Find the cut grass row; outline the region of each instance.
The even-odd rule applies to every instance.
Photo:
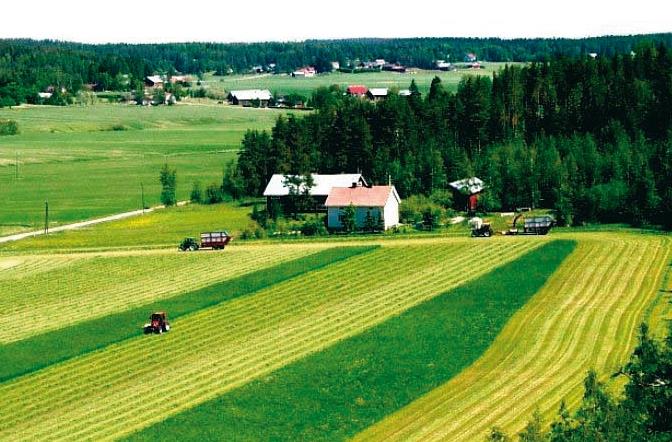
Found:
[[[484,243],[475,250],[473,242],[462,241],[451,244],[386,247],[310,273],[247,296],[180,318],[173,322],[174,330],[159,337],[143,337],[112,345],[102,350],[47,368],[0,385],[0,439],[114,439],[133,432],[266,375],[279,368],[361,332],[465,282],[478,277],[544,243],[539,241],[512,241],[502,238]],[[150,355],[158,355],[159,362],[153,363]]]
[[[170,318],[175,319],[201,309],[242,296],[246,295],[283,281],[371,250],[373,246],[363,247],[338,247],[310,254],[304,257],[210,285],[198,290],[181,294],[170,298],[74,325],[9,344],[0,346],[0,359],[3,363],[0,367],[0,382],[34,371],[47,366],[142,334],[140,327],[146,320],[150,312],[163,310],[170,312]]]
[[[281,369],[264,378],[168,419],[129,437],[134,441],[156,440],[167,433],[181,440],[344,440],[449,379],[471,364],[486,350],[509,318],[537,292],[576,244],[569,241],[555,241],[547,244],[471,282],[436,297],[351,338]]]
[[[583,234],[577,249],[541,291],[520,311],[515,315],[483,357],[457,377],[359,435],[356,439],[361,441],[382,440],[477,440],[483,438],[492,426],[499,426],[511,434],[521,430],[536,408],[548,419],[554,416],[563,398],[571,406],[577,404],[581,396],[583,379],[590,367],[606,378],[626,361],[635,343],[637,327],[647,308],[656,297],[671,258],[670,241],[666,237],[619,235],[597,235],[594,240]]]
[[[64,269],[56,269],[38,274],[0,280],[0,342],[5,344],[113,313],[171,297],[183,292],[195,290],[226,278],[232,278],[258,269],[302,256],[308,249],[301,247],[242,246],[229,248],[223,252],[182,253],[175,251],[160,253],[134,254],[126,256],[90,255],[88,259],[78,259]]]

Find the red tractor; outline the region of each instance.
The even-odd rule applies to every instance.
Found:
[[[143,328],[145,333],[145,334],[156,333],[161,334],[170,330],[170,324],[167,320],[167,316],[165,312],[156,312],[151,314],[149,318],[150,322],[145,324]]]

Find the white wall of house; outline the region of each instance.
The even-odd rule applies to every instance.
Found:
[[[396,197],[396,191],[393,190],[388,196],[384,209],[384,229],[386,230],[399,224],[399,202]]]

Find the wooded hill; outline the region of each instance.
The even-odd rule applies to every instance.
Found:
[[[449,181],[477,175],[489,186],[481,201],[485,210],[508,210],[529,206],[555,209],[560,223],[579,224],[589,221],[672,224],[672,52],[663,44],[644,48],[639,53],[606,57],[563,57],[553,61],[504,68],[492,78],[480,76],[463,78],[456,93],[447,92],[436,77],[427,96],[421,97],[412,83],[410,98],[393,95],[378,103],[345,96],[336,87],[318,89],[311,100],[318,111],[302,118],[291,116],[279,118],[271,133],[250,131],[244,136],[237,169],[230,169],[224,183],[233,194],[260,195],[268,178],[274,173],[319,173],[362,172],[372,183],[386,183],[390,177],[403,197],[446,189]]]
[[[575,57],[593,53],[608,57],[618,54],[628,54],[646,43],[663,43],[672,47],[672,33],[650,35],[597,37],[582,39],[520,39],[506,40],[495,38],[422,38],[388,39],[310,40],[302,42],[128,44],[106,44],[98,45],[53,41],[19,40],[0,40],[0,107],[35,101],[37,92],[44,91],[49,87],[66,89],[70,95],[77,93],[84,84],[94,84],[100,90],[134,90],[146,75],[176,72],[195,74],[211,71],[220,72],[248,72],[254,66],[267,66],[274,63],[276,72],[287,72],[301,66],[312,65],[319,71],[331,70],[331,61],[347,62],[380,58],[418,68],[432,68],[437,58],[461,63],[466,53],[473,53],[484,61],[543,61],[563,56]],[[60,102],[57,96],[53,101]]]

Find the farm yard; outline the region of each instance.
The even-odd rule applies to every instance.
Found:
[[[564,397],[573,406],[581,395],[581,379],[592,365],[605,380],[630,355],[638,323],[645,319],[662,321],[670,311],[661,298],[672,253],[668,237],[624,232],[562,233],[541,237],[374,239],[263,244],[239,242],[222,252],[178,253],[173,248],[84,251],[2,252],[0,259],[1,319],[0,354],[7,363],[0,373],[0,436],[4,440],[49,439],[76,440],[93,438],[151,440],[167,431],[185,441],[232,433],[246,439],[405,439],[480,440],[495,423],[511,431],[519,431],[536,406],[549,416]],[[167,309],[174,330],[162,336],[142,336],[139,328],[149,311]],[[76,234],[93,236],[108,226],[100,225]],[[505,405],[520,393],[516,408]],[[162,355],[155,363],[148,363],[148,355]]]
[[[357,84],[363,84],[370,88],[388,88],[407,89],[414,79],[422,95],[428,92],[432,79],[438,76],[448,90],[455,91],[460,80],[466,75],[477,75],[490,76],[505,65],[505,63],[484,63],[484,69],[462,69],[448,72],[429,70],[411,70],[405,73],[386,72],[362,73],[346,73],[334,72],[307,78],[294,78],[288,75],[272,75],[268,74],[250,75],[215,76],[211,74],[206,74],[202,83],[203,87],[222,93],[226,91],[244,89],[265,89],[282,94],[298,94],[308,98],[317,87],[327,87],[336,84],[344,91],[348,85]],[[508,63],[517,65],[521,63]]]

